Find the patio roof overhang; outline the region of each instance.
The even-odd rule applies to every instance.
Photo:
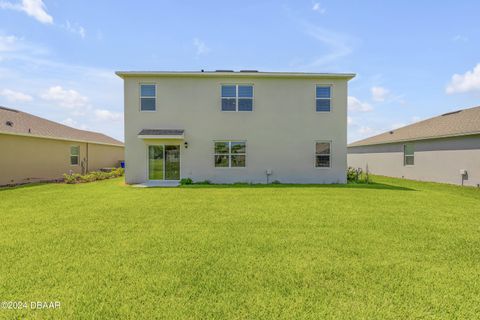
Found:
[[[143,129],[138,133],[137,137],[141,139],[170,139],[183,140],[184,138],[184,130],[182,129]]]

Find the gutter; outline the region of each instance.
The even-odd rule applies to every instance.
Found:
[[[102,145],[120,147],[124,147],[124,144],[105,143],[87,140],[75,139],[64,138],[58,137],[54,137],[38,135],[30,134],[14,133],[12,132],[0,131],[0,134],[10,135],[17,136],[27,137],[40,138],[53,140],[68,141],[79,142],[84,143],[88,143]]]
[[[393,141],[389,141],[374,143],[369,143],[354,145],[347,145],[347,148],[351,148],[367,146],[374,146],[379,145],[392,144],[406,142],[422,141],[426,140],[430,140],[446,138],[458,137],[462,137],[474,135],[480,135],[480,131],[476,131],[476,132],[465,133],[459,134],[443,135],[437,136],[423,137],[407,139],[402,139]]]
[[[245,78],[311,78],[315,79],[324,78],[344,79],[351,80],[357,75],[353,73],[311,73],[289,72],[217,72],[213,71],[199,72],[189,71],[191,72],[151,71],[116,71],[115,74],[121,78],[132,77],[212,77],[216,78],[220,77]]]

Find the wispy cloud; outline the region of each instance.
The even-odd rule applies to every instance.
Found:
[[[446,93],[449,94],[461,93],[474,92],[480,92],[480,63],[478,63],[473,69],[468,71],[463,74],[454,74],[451,79],[450,83],[446,87]]]
[[[369,112],[373,110],[373,108],[369,103],[360,101],[359,99],[353,96],[348,96],[348,111],[359,112]]]
[[[323,14],[326,13],[326,9],[324,7],[323,8],[319,2],[314,2],[312,6],[312,10],[319,13]]]
[[[38,21],[45,24],[53,24],[53,17],[47,13],[46,7],[42,0],[22,0],[21,3],[13,3],[4,1],[0,1],[0,9],[7,9],[19,11],[23,12],[30,16],[34,18]]]
[[[390,92],[389,90],[383,87],[379,86],[373,86],[371,89],[372,99],[377,102],[384,102],[388,96],[389,96]]]
[[[33,101],[33,97],[27,94],[21,92],[8,89],[4,89],[0,91],[0,96],[1,96],[5,97],[8,102],[29,102]]]
[[[68,31],[79,36],[83,39],[86,37],[86,31],[84,27],[78,24],[72,24],[68,19],[63,27]]]
[[[5,88],[31,96],[35,103],[30,103],[27,98],[23,97],[23,101],[17,100],[22,95],[16,95],[17,101],[15,107],[21,110],[44,117],[51,120],[61,122],[70,119],[68,123],[74,127],[103,132],[119,139],[123,139],[123,121],[118,121],[123,105],[122,98],[122,80],[115,76],[114,70],[64,63],[55,60],[49,48],[26,40],[15,35],[7,35],[0,33],[0,91]],[[24,92],[24,88],[28,88],[28,94]],[[1,98],[7,101],[6,95]],[[106,90],[111,94],[105,95]],[[13,95],[7,91],[6,94]]]
[[[117,112],[113,112],[109,110],[103,109],[96,109],[94,112],[95,116],[97,120],[119,122],[123,120],[123,113]]]
[[[341,58],[350,55],[353,51],[350,39],[346,36],[321,27],[315,26],[307,23],[305,26],[305,32],[310,36],[322,44],[327,49],[325,54],[314,59],[310,66],[315,67],[324,66]]]
[[[469,38],[467,36],[459,34],[456,35],[452,37],[452,41],[457,42],[468,42],[469,40]]]
[[[210,52],[211,50],[206,44],[205,42],[198,38],[194,38],[193,40],[193,44],[196,49],[196,52],[197,56],[204,55]]]
[[[88,98],[82,95],[78,92],[74,90],[70,89],[67,90],[60,86],[53,86],[39,96],[45,100],[54,102],[60,106],[66,108],[70,109],[74,109],[83,108],[87,106],[88,102]]]

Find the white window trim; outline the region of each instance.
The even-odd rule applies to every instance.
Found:
[[[147,144],[146,147],[146,175],[147,181],[180,181],[182,177],[182,161],[181,148],[182,150],[181,144],[173,143],[168,144],[162,143],[155,143],[151,144]],[[170,146],[172,145],[179,146],[180,157],[179,166],[179,174],[180,180],[169,180],[165,179],[166,167],[165,163],[166,159],[166,152],[165,148],[167,145]],[[162,146],[163,148],[163,159],[164,163],[163,168],[163,179],[157,180],[159,179],[149,179],[149,147],[152,146]]]
[[[317,169],[331,169],[332,167],[332,152],[333,144],[331,140],[316,140],[314,143],[314,168]],[[329,143],[330,145],[330,151],[328,155],[329,157],[329,166],[327,167],[318,167],[317,164],[316,159],[317,155],[319,155],[324,156],[328,154],[317,154],[316,149],[316,144],[319,143]]]
[[[155,83],[144,82],[140,82],[138,87],[139,93],[139,111],[142,112],[156,112],[157,110],[157,84]],[[153,98],[150,96],[142,96],[141,91],[141,86],[143,85],[154,85],[155,87],[155,97],[154,95],[155,101],[155,109],[153,110],[142,110],[141,99],[144,98]]]
[[[215,169],[243,169],[247,167],[247,142],[246,140],[238,139],[234,139],[230,140],[214,140],[214,151],[213,155],[214,159],[213,164]],[[232,167],[231,164],[231,156],[233,155],[241,155],[245,156],[245,166],[241,167]],[[231,150],[231,145],[233,141],[233,143],[237,142],[241,142],[245,143],[245,152],[243,153],[232,153]],[[219,167],[215,166],[215,156],[227,156],[228,158],[228,167]],[[228,153],[215,153],[215,143],[220,143],[218,142],[227,143],[228,143]]]
[[[71,145],[70,148],[70,159],[69,157],[70,166],[79,166],[80,164],[80,146],[78,145]],[[72,152],[72,147],[74,147],[78,148],[78,155],[73,155]],[[77,156],[77,164],[72,164],[71,158],[75,156],[76,158]]]
[[[254,84],[250,83],[222,83],[220,86],[220,93],[221,97],[220,106],[221,112],[253,112],[254,110],[255,88]],[[235,97],[223,97],[222,94],[222,86],[235,86],[236,90],[235,103],[236,110],[223,110],[222,107],[222,102],[224,98],[227,99],[232,99]],[[243,111],[239,110],[239,99],[251,99],[252,101],[252,110],[250,111]],[[245,97],[239,97],[239,92],[238,87],[240,86],[252,86],[252,96],[251,98]]]
[[[413,143],[409,143],[413,146],[413,154],[409,155],[407,155],[405,151],[407,144],[403,144],[403,165],[406,167],[411,167],[415,165],[415,147]],[[413,159],[413,164],[407,164],[406,159],[408,157],[412,157]]]
[[[314,109],[315,107],[315,112],[320,113],[328,113],[332,112],[333,106],[332,102],[333,100],[333,84],[315,84],[315,89],[314,93],[315,99],[315,104]],[[330,87],[330,98],[317,98],[316,93],[317,86],[318,87]],[[328,111],[317,111],[317,107],[316,104],[317,100],[330,100],[330,110]]]

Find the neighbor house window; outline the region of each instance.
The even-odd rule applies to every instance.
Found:
[[[140,87],[140,110],[143,111],[155,111],[156,109],[156,85],[154,84],[141,84]]]
[[[325,86],[317,85],[316,88],[316,111],[319,112],[327,112],[331,111],[331,87],[329,86]]]
[[[410,143],[411,144],[405,144],[404,147],[404,164],[405,166],[410,165],[414,165],[414,145]]]
[[[331,165],[331,143],[329,142],[316,142],[315,149],[315,167],[320,168],[329,168]]]
[[[253,111],[253,85],[221,85],[221,111]]]
[[[70,161],[71,165],[77,165],[79,164],[80,148],[79,146],[71,146],[70,149]]]
[[[223,167],[227,168],[240,167],[246,167],[246,141],[216,141],[214,144],[214,159],[215,167]]]

